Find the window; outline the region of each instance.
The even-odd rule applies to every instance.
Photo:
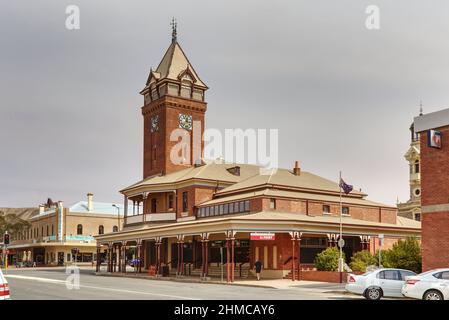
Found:
[[[77,227],[77,235],[82,235],[83,233],[83,226],[80,224],[78,224]]]
[[[44,228],[42,225],[41,230],[41,237],[45,236],[44,235]]]
[[[399,272],[396,270],[386,270],[379,272],[379,273],[377,277],[381,279],[390,280],[399,280],[400,282],[401,278]]]
[[[330,206],[328,205],[323,205],[323,214],[330,214]]]
[[[118,226],[113,226],[112,232],[118,232]]]
[[[102,225],[99,226],[98,234],[100,235],[104,234],[104,226]]]
[[[173,209],[174,202],[174,198],[173,194],[170,194],[168,198],[168,209]]]
[[[239,212],[244,212],[244,202],[239,202]]]
[[[420,213],[416,213],[415,216],[415,220],[417,221],[421,221],[421,214]]]
[[[345,215],[349,215],[349,207],[342,207],[342,214]]]
[[[419,160],[416,160],[414,164],[414,169],[415,173],[419,173],[420,171]]]
[[[245,211],[248,211],[249,213],[250,209],[250,201],[248,200],[247,199],[244,203],[245,207]]]
[[[415,197],[416,195],[417,197],[420,196],[420,189],[418,188],[414,190]]]
[[[415,276],[416,274],[416,273],[409,271],[401,270],[399,271],[402,279],[403,280],[405,281],[405,277],[411,276]]]
[[[54,226],[52,223],[51,231],[51,235],[54,235]]]
[[[152,198],[151,201],[151,213],[156,213],[157,209],[157,200],[154,198]]]
[[[223,214],[228,214],[229,212],[229,204],[224,204],[224,209]]]
[[[184,212],[188,211],[188,192],[183,192],[182,195],[182,211]]]
[[[49,227],[47,224],[46,229],[46,236],[49,236]]]
[[[231,203],[229,205],[229,212],[230,214],[234,213],[234,205],[235,204]]]
[[[276,208],[276,199],[270,199],[270,209],[275,210]]]

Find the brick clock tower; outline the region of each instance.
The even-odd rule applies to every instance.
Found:
[[[203,150],[202,138],[204,129],[204,119],[207,106],[204,96],[208,88],[199,77],[190,63],[177,41],[176,23],[173,22],[172,42],[155,71],[151,69],[144,89],[140,92],[144,97],[144,104],[142,111],[144,123],[143,178],[158,175],[163,175],[180,170],[193,165],[201,161]]]

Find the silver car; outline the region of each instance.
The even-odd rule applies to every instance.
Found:
[[[365,273],[361,275],[349,274],[347,278],[347,283],[345,287],[346,290],[352,293],[364,296],[367,300],[378,300],[384,297],[403,297],[401,291],[402,287],[405,282],[405,278],[416,275],[416,273],[408,270],[388,268],[382,268]]]

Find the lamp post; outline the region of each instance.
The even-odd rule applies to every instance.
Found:
[[[118,232],[120,232],[120,207],[115,204],[111,205],[116,208],[118,211]]]

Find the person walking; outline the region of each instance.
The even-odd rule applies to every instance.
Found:
[[[260,275],[262,267],[262,263],[258,260],[257,260],[254,265],[255,267],[256,272],[257,280],[260,280]]]

